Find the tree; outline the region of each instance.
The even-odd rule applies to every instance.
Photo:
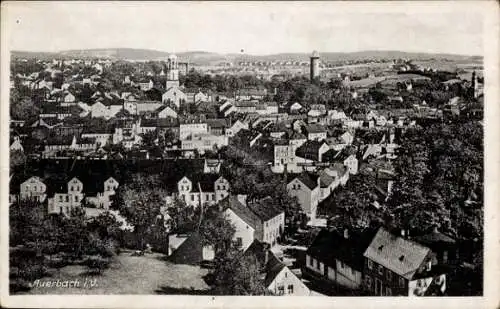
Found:
[[[9,162],[11,171],[15,169],[18,166],[24,165],[26,161],[26,157],[23,151],[17,150],[10,150],[10,158]]]
[[[269,295],[270,293],[265,287],[261,279],[260,280],[262,266],[254,255],[250,255],[241,257],[236,257],[238,252],[233,252],[232,254],[220,260],[216,264],[216,269],[214,273],[214,293],[220,295]]]
[[[119,187],[113,199],[113,207],[117,208],[121,214],[125,217],[130,224],[134,226],[134,231],[137,241],[137,247],[142,250],[145,245],[144,240],[146,235],[151,232],[152,227],[155,225],[158,216],[161,216],[161,209],[165,204],[166,191],[161,186],[157,178],[153,176],[136,175],[131,182]]]
[[[226,255],[231,248],[235,231],[235,227],[225,218],[223,217],[223,213],[216,207],[209,208],[205,207],[200,226],[199,231],[202,241],[204,245],[210,245],[214,247],[215,255],[218,256]]]
[[[40,109],[35,105],[31,99],[25,97],[16,102],[11,102],[10,111],[10,115],[12,119],[21,120],[29,120],[39,115]]]

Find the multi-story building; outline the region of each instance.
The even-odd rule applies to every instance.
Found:
[[[183,118],[179,120],[180,124],[179,125],[179,136],[181,140],[185,139],[190,136],[196,134],[208,134],[208,125],[206,121],[205,117],[186,117],[188,118]]]
[[[230,186],[229,182],[222,176],[214,174],[203,174],[197,175],[185,176],[177,182],[177,192],[173,195],[178,197],[190,206],[197,207],[206,203],[209,204],[214,204],[225,198],[229,194]]]
[[[299,204],[304,212],[309,218],[314,219],[316,216],[317,207],[319,203],[321,198],[320,183],[320,179],[317,175],[313,175],[308,173],[303,173],[298,176],[292,179],[287,185],[287,189],[288,195],[293,197],[297,197]]]
[[[364,253],[365,260],[364,269],[364,287],[366,291],[372,295],[383,296],[421,296],[432,290],[440,293],[444,293],[446,288],[446,274],[439,267],[434,253],[429,248],[408,239],[403,236],[395,235],[383,228],[379,228],[375,236]]]
[[[40,177],[34,176],[21,183],[20,190],[20,199],[27,199],[32,198],[35,200],[40,202],[44,202],[47,196],[46,191],[47,191],[47,187]]]
[[[313,279],[348,288],[353,290],[362,288],[363,280],[364,259],[363,254],[370,243],[376,231],[370,230],[361,232],[345,229],[343,232],[335,230],[321,230],[312,243],[308,248],[306,252],[306,259],[303,272],[306,277],[312,277]]]
[[[242,250],[246,250],[251,244],[255,240],[266,243],[272,247],[276,245],[284,230],[285,219],[283,210],[275,208],[270,202],[270,198],[266,198],[254,201],[247,201],[246,195],[240,195],[236,196],[230,196],[224,199],[220,205],[225,214],[226,218],[235,226],[235,230],[234,241]]]

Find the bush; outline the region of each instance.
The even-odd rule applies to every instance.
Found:
[[[110,263],[110,259],[99,256],[93,256],[88,258],[87,258],[84,263],[88,268],[88,273],[94,275],[98,275],[102,274],[103,271],[109,267]]]
[[[26,264],[22,268],[18,268],[17,275],[18,278],[23,279],[29,281],[33,281],[49,274],[46,266],[41,264],[36,264],[30,265]]]
[[[18,292],[29,291],[31,288],[30,284],[28,281],[21,279],[19,279],[9,280],[10,294]]]

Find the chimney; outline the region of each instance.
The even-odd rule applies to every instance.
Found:
[[[237,200],[244,205],[247,206],[247,195],[242,194],[238,194],[237,196]]]
[[[349,231],[346,227],[346,229],[344,229],[344,238],[347,239],[349,238]]]

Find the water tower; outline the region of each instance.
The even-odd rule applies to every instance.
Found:
[[[312,55],[310,57],[310,77],[311,81],[312,81],[318,77],[319,77],[320,71],[319,62],[320,62],[319,58],[319,54],[317,51],[313,51]]]

